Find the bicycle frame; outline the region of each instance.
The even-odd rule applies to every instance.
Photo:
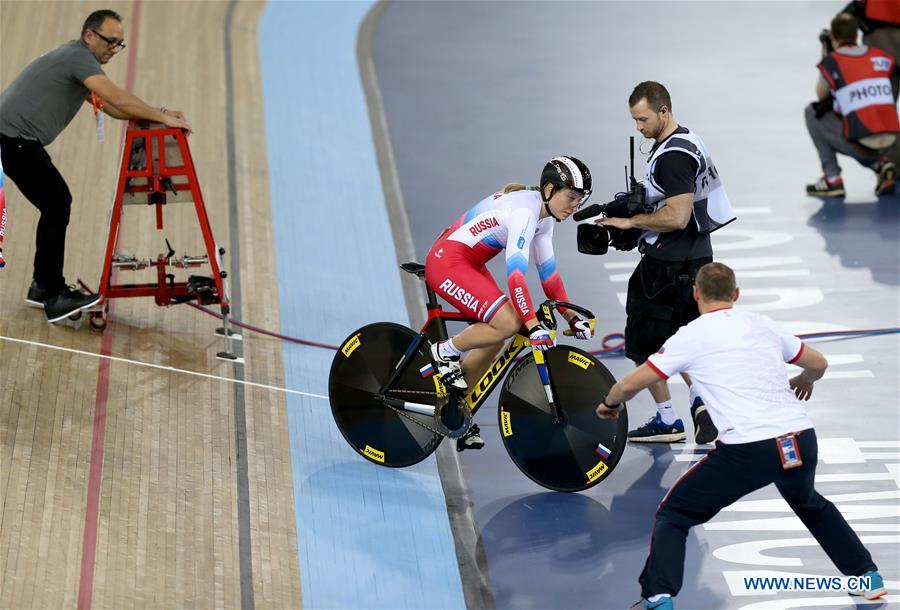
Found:
[[[411,354],[415,353],[426,339],[433,341],[445,340],[448,336],[446,325],[447,319],[472,324],[481,321],[460,313],[444,311],[442,307],[437,301],[434,291],[426,283],[428,317],[420,332],[407,348],[402,359],[397,363],[394,373],[385,385],[377,393],[385,403],[395,407],[428,415],[434,414],[434,407],[408,402],[385,396],[396,381],[405,371],[412,359]],[[505,375],[510,365],[523,350],[530,348],[530,340],[520,330],[504,347],[494,359],[480,379],[463,398],[466,402],[473,416],[484,403]],[[542,352],[534,349],[533,356],[555,420],[561,421],[551,377]],[[539,309],[540,317],[555,338],[556,324],[551,309],[552,301],[546,301]],[[443,398],[447,391],[436,377],[435,384],[438,397]],[[559,303],[586,312],[573,305]]]

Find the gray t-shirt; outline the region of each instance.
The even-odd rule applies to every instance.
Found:
[[[0,95],[0,134],[10,137],[21,137],[38,141],[45,146],[51,143],[73,118],[91,91],[82,82],[90,76],[104,74],[100,62],[81,40],[73,40],[35,59],[21,73]]]

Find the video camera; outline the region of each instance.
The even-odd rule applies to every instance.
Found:
[[[617,193],[612,201],[601,204],[593,204],[573,214],[574,220],[579,221],[599,215],[615,218],[629,218],[641,213],[653,212],[653,206],[647,204],[646,187],[634,178],[634,136],[630,140],[630,168],[626,167],[626,186],[629,191]],[[586,254],[602,255],[607,252],[610,245],[617,250],[630,251],[637,246],[641,233],[640,229],[633,228],[625,230],[586,223],[578,226],[577,241],[579,251]]]

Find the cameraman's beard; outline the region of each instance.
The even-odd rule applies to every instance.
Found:
[[[652,134],[651,139],[658,142],[658,138],[668,129],[669,125],[668,115],[664,123],[661,119],[658,129]]]

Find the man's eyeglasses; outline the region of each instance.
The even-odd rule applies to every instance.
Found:
[[[108,47],[115,48],[121,50],[127,47],[123,40],[119,40],[108,38],[104,36],[94,29],[90,30],[102,40],[107,43]]]

